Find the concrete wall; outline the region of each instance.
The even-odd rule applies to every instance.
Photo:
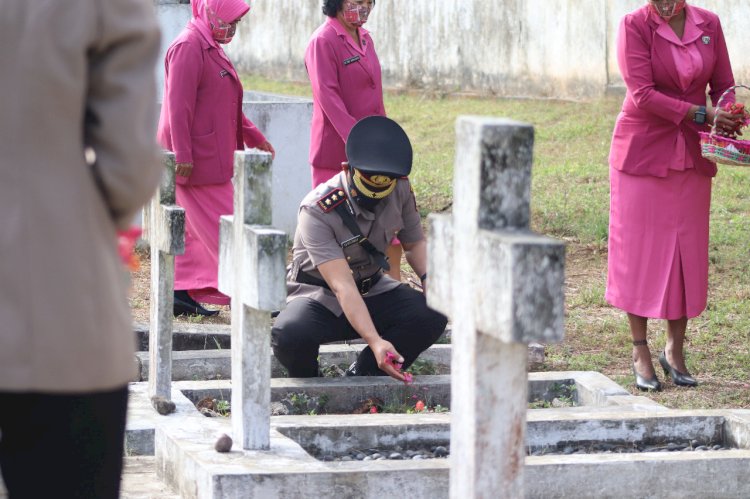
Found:
[[[158,96],[158,100],[162,101],[164,81],[164,60],[168,47],[182,30],[191,18],[191,10],[190,6],[186,0],[156,0],[154,3],[156,12],[162,33],[160,56],[157,61],[156,68]]]
[[[420,0],[398,1],[380,0],[367,25],[373,36],[383,68],[384,81],[387,86],[437,89],[445,91],[467,91],[510,96],[582,98],[600,95],[610,86],[621,85],[615,51],[616,30],[622,15],[642,5],[646,0]],[[303,81],[307,79],[302,56],[309,36],[324,20],[318,0],[255,0],[249,16],[240,24],[237,37],[227,49],[240,70],[272,77]],[[690,3],[712,10],[721,16],[728,41],[737,81],[750,81],[750,8],[747,0],[696,0]]]

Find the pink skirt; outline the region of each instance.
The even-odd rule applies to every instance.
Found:
[[[220,184],[200,185],[193,186],[176,184],[176,203],[185,209],[185,253],[175,257],[175,290],[188,290],[190,295],[198,302],[220,305],[230,304],[230,298],[218,291],[218,266],[219,222],[220,216],[233,213],[233,187],[231,181]]]
[[[683,171],[670,170],[667,177],[635,176],[610,168],[610,183],[611,191],[607,288],[605,298],[611,305],[638,316],[671,320],[701,315],[707,304],[709,221],[712,179],[691,169]]]

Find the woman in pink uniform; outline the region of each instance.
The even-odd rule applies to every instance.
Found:
[[[345,143],[351,129],[358,120],[371,115],[385,116],[380,65],[370,33],[363,28],[375,4],[375,0],[323,0],[322,12],[327,16],[326,22],[314,32],[308,44],[305,55],[305,62],[313,93],[313,113],[311,133],[310,158],[313,188],[326,182],[341,171],[342,163],[346,161]],[[400,281],[401,245],[395,240],[386,253],[391,264],[390,276]]]
[[[231,183],[234,151],[254,147],[274,154],[274,149],[261,132],[242,113],[243,89],[235,69],[220,46],[232,40],[237,24],[250,8],[243,0],[192,0],[193,18],[168,49],[165,61],[165,90],[158,131],[158,140],[164,148],[176,154],[176,201],[186,212],[185,253],[175,258],[175,315],[184,314],[215,315],[219,311],[206,309],[198,303],[229,304],[229,298],[217,291],[219,222],[220,215],[233,213],[233,189]]]
[[[701,157],[698,131],[707,129],[717,112],[719,128],[729,135],[736,132],[740,124],[729,113],[705,106],[707,88],[714,107],[723,92],[735,84],[719,18],[713,13],[678,0],[650,0],[648,4],[625,16],[620,25],[617,44],[618,63],[628,91],[616,122],[610,153],[610,181],[611,191],[608,270],[606,301],[627,313],[633,340],[633,368],[637,387],[643,390],[659,390],[661,385],[655,373],[646,339],[648,318],[667,319],[667,345],[659,357],[660,364],[676,385],[696,387],[697,383],[687,371],[683,349],[687,320],[702,314],[707,302],[709,215],[712,179],[717,170],[716,165]]]

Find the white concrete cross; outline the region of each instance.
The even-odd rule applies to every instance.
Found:
[[[563,320],[564,246],[562,242],[529,232],[531,171],[534,132],[532,126],[503,119],[475,117],[462,117],[458,119],[452,214],[430,216],[428,304],[452,318],[451,461],[450,498],[524,498],[523,477],[527,399],[527,345],[532,342],[553,342],[563,340]]]
[[[243,449],[268,449],[270,445],[270,382],[271,378],[270,311],[282,309],[286,301],[285,267],[287,248],[286,234],[269,226],[272,216],[271,191],[271,155],[267,153],[239,151],[235,153],[234,176],[234,216],[222,216],[220,226],[219,273],[219,291],[232,297],[232,381],[231,414],[234,438],[241,443]]]
[[[150,242],[151,268],[150,316],[149,353],[150,363],[149,376],[149,396],[171,399],[172,363],[172,332],[174,292],[174,257],[184,253],[185,215],[183,208],[175,205],[175,155],[170,152],[164,152],[165,169],[161,184],[151,201],[144,209],[144,229],[143,238]]]

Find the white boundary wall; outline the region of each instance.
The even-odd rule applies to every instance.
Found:
[[[411,87],[450,91],[465,91],[508,96],[585,98],[601,95],[610,87],[622,85],[617,67],[614,43],[620,18],[626,13],[644,4],[646,0],[379,0],[367,26],[372,33],[382,63],[385,85],[393,87]],[[310,35],[324,20],[320,8],[321,0],[253,0],[251,14],[239,25],[238,34],[227,50],[240,70],[270,77],[303,81],[307,79],[303,59],[304,50]],[[692,4],[712,10],[720,15],[727,39],[737,82],[750,83],[750,3],[746,0],[689,0]]]

